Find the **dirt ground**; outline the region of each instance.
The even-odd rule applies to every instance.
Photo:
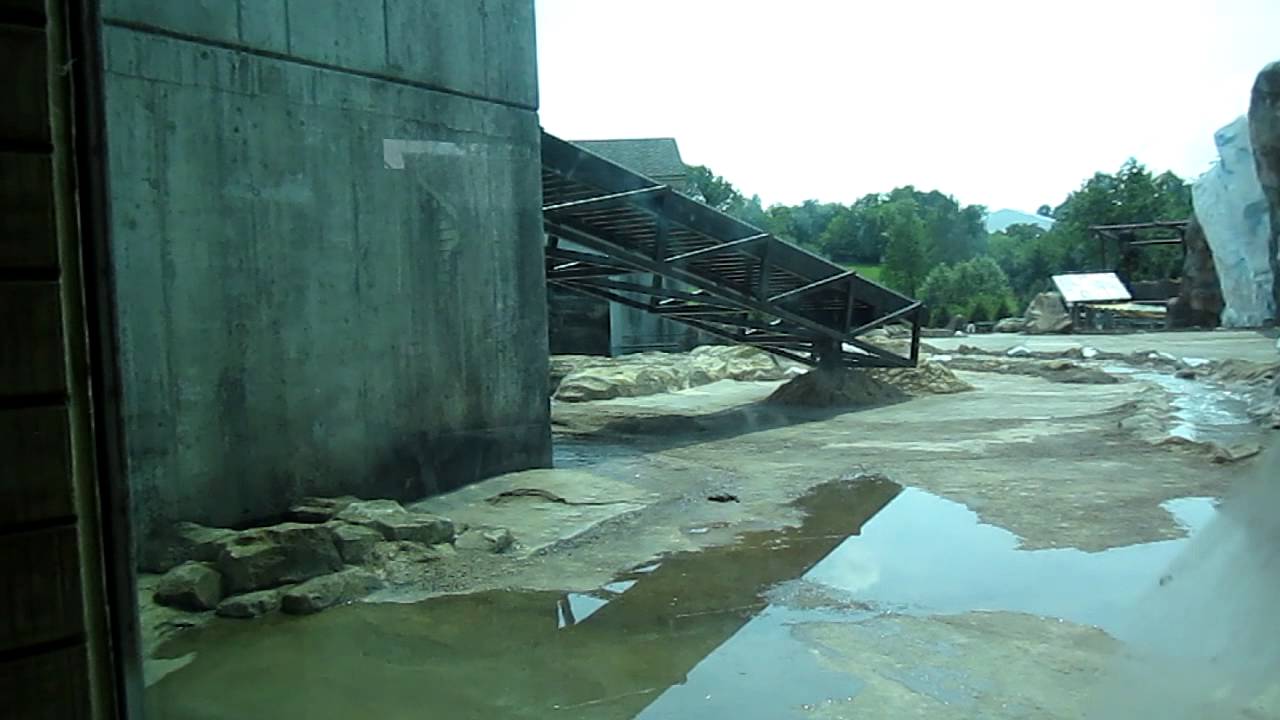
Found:
[[[418,508],[464,515],[468,523],[507,526],[525,545],[509,554],[464,553],[420,567],[414,586],[391,589],[372,600],[408,602],[445,594],[496,592],[597,593],[629,568],[678,552],[730,546],[744,534],[799,527],[807,515],[791,502],[830,482],[876,472],[907,489],[894,503],[934,504],[966,525],[962,528],[922,514],[917,522],[900,512],[896,522],[926,560],[977,532],[1000,535],[1002,558],[1038,557],[1044,562],[1019,581],[1027,598],[1063,557],[1086,564],[1148,546],[1173,552],[1189,525],[1172,511],[1182,498],[1218,499],[1259,461],[1214,462],[1211,452],[1190,444],[1153,445],[1151,431],[1175,426],[1167,388],[1132,378],[1115,384],[1064,385],[1029,376],[958,372],[976,390],[850,412],[785,409],[761,403],[780,383],[724,381],[675,393],[580,403],[552,403],[559,469],[496,479],[466,490],[476,499],[514,486],[551,488],[572,504],[553,506],[534,497],[499,510],[449,497],[425,500]],[[879,610],[863,618],[803,616],[784,624],[785,645],[818,662],[810,676],[844,678],[857,692],[836,693],[819,684],[793,706],[816,717],[1084,718],[1085,701],[1123,646],[1107,631],[1079,618],[1055,617],[1034,601],[1005,603],[998,593],[980,602],[960,600],[945,612]],[[1275,360],[1274,340],[1252,332],[1068,338],[972,337],[954,340],[996,349],[1018,344],[1041,350],[1084,344],[1116,352],[1155,349],[1186,357]],[[622,712],[591,717],[676,717],[698,711],[675,691],[696,681],[688,678],[663,692],[646,713]],[[199,672],[199,662],[167,679],[170,697]],[[1153,584],[1167,558],[1162,554],[1135,573]],[[754,717],[740,706],[722,712],[707,704],[705,717]],[[1241,431],[1241,440],[1267,443],[1260,431]],[[1238,717],[1278,717],[1243,706]],[[732,615],[742,608],[723,606],[706,612]],[[945,350],[953,339],[929,341]],[[731,502],[710,502],[717,495],[733,496]]]

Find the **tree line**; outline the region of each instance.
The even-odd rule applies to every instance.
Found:
[[[904,186],[885,193],[868,194],[848,205],[807,200],[797,205],[762,206],[759,196],[748,196],[705,166],[689,167],[689,194],[713,207],[846,266],[879,266],[879,281],[927,304],[931,322],[942,325],[955,314],[977,322],[1017,314],[1036,293],[1051,289],[1050,276],[1066,271],[1103,269],[1098,245],[1087,230],[1088,226],[1189,218],[1192,214],[1190,185],[1171,171],[1155,175],[1133,158],[1113,173],[1097,172],[1056,206],[1042,205],[1037,212],[1055,220],[1050,230],[1034,224],[1017,224],[991,234],[985,228],[987,209],[980,205],[961,205],[951,195]],[[1132,252],[1121,260],[1129,280],[1155,280],[1180,276],[1181,254],[1177,246],[1155,246]]]

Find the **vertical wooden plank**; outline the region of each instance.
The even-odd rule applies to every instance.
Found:
[[[27,27],[0,25],[0,67],[4,68],[5,85],[4,101],[0,103],[0,139],[13,142],[47,145],[51,139],[49,116],[47,63],[45,37],[41,30]]]
[[[0,269],[17,268],[57,268],[56,224],[54,219],[52,158],[48,155],[0,152]]]
[[[60,308],[59,288],[56,282],[18,282],[0,284],[0,317],[5,318],[3,350],[0,350],[0,396],[26,396],[65,393],[66,383],[64,367],[63,338]]]
[[[11,524],[42,522],[75,515],[71,479],[69,431],[66,410],[61,407],[0,410],[0,527]]]
[[[91,716],[90,701],[87,683],[82,681],[89,673],[84,645],[75,646],[0,663],[0,717],[28,720],[84,720]]]
[[[0,590],[0,653],[18,650],[26,646],[65,641],[69,638],[80,638],[84,630],[77,533],[74,525],[0,535],[0,566],[4,572],[5,583]]]

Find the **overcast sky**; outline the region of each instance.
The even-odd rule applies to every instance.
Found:
[[[542,123],[548,131],[568,139],[674,136],[687,163],[703,164],[769,203],[796,203],[808,198],[843,202],[905,184],[948,192],[963,202],[1033,211],[1041,204],[1055,205],[1096,170],[1113,171],[1132,155],[1154,170],[1194,177],[1216,157],[1212,132],[1246,111],[1253,78],[1266,63],[1280,58],[1280,0],[536,0]]]

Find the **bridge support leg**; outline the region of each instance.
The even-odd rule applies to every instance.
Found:
[[[839,370],[843,367],[841,343],[829,338],[822,338],[814,341],[813,345],[817,363],[817,369],[827,371]]]

